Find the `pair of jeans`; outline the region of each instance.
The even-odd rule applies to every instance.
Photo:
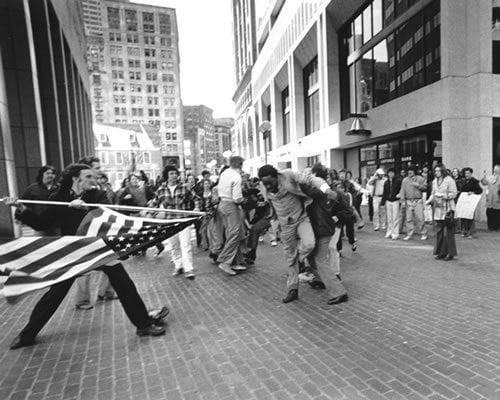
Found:
[[[137,292],[137,288],[124,268],[122,264],[111,266],[103,267],[102,271],[107,275],[112,286],[115,290],[123,307],[125,312],[132,323],[139,329],[144,328],[150,325],[151,321],[146,308],[142,299]],[[28,323],[23,329],[20,334],[21,338],[28,341],[33,340],[53,315],[63,300],[70,289],[75,279],[76,278],[72,278],[53,285],[40,299],[35,306],[32,312]]]
[[[193,227],[189,226],[183,230],[175,235],[167,239],[167,244],[170,248],[170,254],[176,271],[182,269],[186,272],[193,271],[193,260],[191,238],[191,233]]]
[[[336,241],[340,233],[340,229],[336,228],[337,235],[321,237],[316,239],[316,246],[313,252],[315,264],[318,273],[326,288],[329,298],[334,298],[347,293],[346,289],[340,280],[336,276],[339,272],[339,264],[338,266],[339,256],[336,247]]]
[[[400,204],[399,199],[395,201],[386,201],[386,203],[387,225],[386,237],[392,237],[393,239],[397,239],[399,235],[399,212]]]
[[[374,229],[380,229],[385,230],[386,228],[386,222],[385,207],[381,206],[382,198],[381,196],[374,196],[373,199],[373,208],[374,212],[373,217],[373,221]]]
[[[311,253],[315,247],[315,239],[311,224],[308,217],[304,217],[295,223],[281,225],[281,239],[285,253],[286,263],[288,272],[287,277],[287,290],[298,289],[299,283],[298,275],[299,273],[298,261],[303,262]]]
[[[422,199],[417,199],[413,200],[406,200],[406,213],[407,231],[407,235],[411,237],[415,232],[423,235],[427,235],[427,230],[425,226],[424,215],[424,205]]]
[[[91,304],[91,297],[90,286],[91,274],[90,272],[76,279],[77,292],[76,293],[76,305],[84,305]],[[98,287],[98,296],[104,296],[113,297],[115,296],[115,292],[112,287],[108,278],[106,274],[101,274],[100,281]]]
[[[270,221],[266,218],[262,218],[254,223],[250,229],[247,241],[247,246],[251,259],[255,260],[256,256],[256,252],[258,245],[258,240],[260,235],[267,229],[271,227]]]

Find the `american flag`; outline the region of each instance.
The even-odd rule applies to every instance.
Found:
[[[139,252],[155,245],[181,231],[194,222],[198,217],[191,216],[172,220],[161,220],[127,216],[103,207],[89,212],[80,225],[76,236],[48,237],[23,237],[0,245],[0,294],[9,300],[30,292],[48,287],[54,284],[77,276],[104,265],[115,264],[117,259],[123,260]]]

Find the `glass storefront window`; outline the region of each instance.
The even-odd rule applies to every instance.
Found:
[[[368,145],[370,146],[365,146],[360,148],[360,161],[373,161],[377,160],[377,145]]]
[[[393,141],[391,142],[385,143],[378,146],[379,155],[379,159],[381,160],[386,159],[393,159],[399,156],[399,142],[397,141]]]
[[[362,14],[361,14],[355,19],[354,23],[353,27],[354,27],[353,31],[354,39],[354,50],[358,49],[362,46],[363,42],[363,35],[362,26],[363,28],[362,19]]]
[[[401,154],[403,157],[408,155],[412,155],[412,156],[417,158],[422,156],[425,157],[426,153],[426,138],[427,137],[423,136],[410,137],[412,138],[403,139],[401,142]]]

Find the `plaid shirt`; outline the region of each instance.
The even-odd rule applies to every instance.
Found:
[[[193,190],[189,190],[181,183],[176,186],[173,197],[166,184],[163,184],[157,191],[154,199],[151,204],[152,207],[156,207],[161,206],[166,209],[187,210],[200,209],[200,199],[194,194]],[[177,213],[170,213],[166,212],[166,218],[178,218],[181,216]]]

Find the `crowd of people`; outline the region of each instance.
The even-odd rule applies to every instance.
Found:
[[[20,198],[38,200],[61,199],[65,201],[81,200],[93,202],[165,209],[162,218],[175,216],[172,212],[203,213],[195,225],[196,243],[225,274],[234,276],[245,271],[256,262],[258,246],[267,231],[271,236],[271,247],[282,243],[287,269],[286,291],[282,299],[285,304],[299,297],[299,281],[306,281],[312,288],[325,289],[328,305],[349,301],[347,291],[342,281],[340,269],[344,235],[353,253],[359,248],[355,232],[371,221],[375,231],[383,231],[386,239],[397,240],[404,233],[403,240],[408,241],[416,237],[423,241],[428,239],[429,224],[435,222],[435,259],[451,260],[457,255],[455,232],[461,232],[464,237],[471,238],[474,231],[473,219],[456,220],[453,214],[458,196],[487,192],[487,209],[488,229],[498,230],[500,226],[500,166],[495,166],[491,177],[485,173],[480,181],[474,178],[472,168],[447,170],[442,164],[420,168],[410,165],[398,173],[392,168],[380,168],[368,179],[354,179],[350,171],[329,169],[319,163],[300,172],[288,170],[279,171],[271,165],[263,165],[255,178],[243,172],[243,158],[234,155],[215,177],[205,170],[199,180],[192,173],[185,176],[173,165],[167,165],[154,182],[142,172],[133,172],[123,182],[119,191],[113,191],[105,173],[101,169],[98,157],[86,157],[63,172],[61,183],[57,184],[55,167],[47,166],[41,167],[35,183],[28,188]],[[104,268],[98,290],[98,301],[120,298],[131,320],[138,328],[138,334],[161,334],[160,319],[137,319],[136,313],[144,314],[144,306],[124,269],[120,267],[120,279],[110,275],[109,268]],[[60,234],[75,234],[77,220],[82,220],[83,211],[69,219],[51,217],[56,224],[45,223],[49,206],[23,206],[16,214],[18,219],[36,229],[39,235],[54,235],[58,228]],[[190,227],[166,240],[173,265],[173,275],[196,279]],[[58,289],[51,288],[34,310],[49,309],[43,320],[33,322],[37,326],[24,329],[14,347],[31,342],[69,290],[72,281]],[[93,306],[90,296],[90,279],[88,275],[77,279],[77,309],[88,309]],[[126,296],[123,286],[127,286],[133,295],[132,306]],[[158,244],[157,256],[164,251],[165,245]],[[75,165],[79,166],[78,174],[70,174]],[[81,178],[80,172],[89,174]],[[11,205],[20,205],[12,200]]]

